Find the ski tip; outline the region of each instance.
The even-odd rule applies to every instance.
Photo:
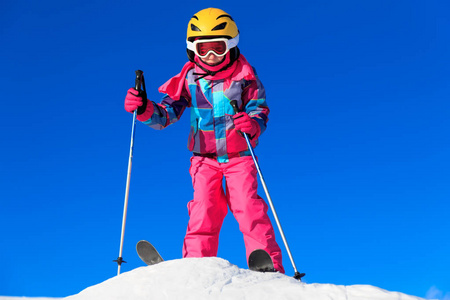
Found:
[[[141,240],[139,241],[138,241],[137,245],[142,244],[149,244],[149,242],[145,240]]]
[[[145,240],[140,240],[136,245],[136,250],[138,254],[138,255],[141,259],[143,261],[148,265],[153,265],[164,261],[163,259],[154,246],[149,242]]]
[[[257,249],[252,252],[249,257],[248,261],[249,269],[253,271],[264,272],[276,272],[276,270],[274,267],[273,262],[270,256],[266,251],[261,249]]]

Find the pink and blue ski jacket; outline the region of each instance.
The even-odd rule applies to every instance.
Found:
[[[251,140],[253,148],[257,145],[260,134],[264,132],[268,119],[269,109],[266,103],[265,89],[257,76],[255,71],[249,64],[251,76],[233,76],[229,78],[214,80],[209,80],[205,78],[198,79],[202,75],[194,75],[195,68],[186,68],[186,64],[183,72],[178,75],[181,81],[183,76],[185,81],[181,83],[178,95],[165,94],[160,104],[152,102],[154,110],[150,118],[141,121],[152,128],[160,130],[178,121],[187,107],[191,107],[190,118],[191,127],[188,142],[188,149],[196,154],[217,158],[218,162],[228,162],[230,158],[251,155],[243,135],[235,129],[233,121],[234,110],[230,104],[230,100],[236,100],[241,111],[245,111],[252,119],[256,120],[259,127],[257,133]],[[248,64],[244,57],[241,63]],[[241,80],[235,81],[236,77]]]

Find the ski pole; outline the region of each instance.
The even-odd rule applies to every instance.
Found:
[[[296,279],[301,281],[301,279],[306,273],[300,273],[297,269],[292,255],[285,236],[277,214],[270,195],[265,181],[254,152],[254,150],[247,134],[243,133],[245,139],[258,172],[263,187],[270,206],[272,211],[279,230],[283,241],[292,264],[295,273],[293,277]],[[237,101],[235,100],[230,101],[230,102],[236,114],[239,113],[239,109],[237,105]]]
[[[131,172],[133,152],[136,122],[137,111],[136,109],[133,113],[132,126],[130,148],[128,163],[127,178],[126,184],[124,205],[122,223],[121,235],[120,244],[119,257],[115,261],[118,265],[118,270],[117,275],[120,275],[121,265],[122,263],[126,263],[122,258],[125,230],[126,218],[127,214],[129,193]],[[142,91],[141,86],[143,87],[145,95],[145,84],[143,75],[143,71],[136,69],[135,90]],[[148,99],[144,99],[145,102]]]

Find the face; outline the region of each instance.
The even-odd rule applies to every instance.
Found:
[[[210,52],[206,57],[201,59],[203,62],[209,65],[216,65],[221,62],[225,58],[223,57],[224,56],[220,57],[216,55],[212,52]]]

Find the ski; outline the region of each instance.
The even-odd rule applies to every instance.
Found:
[[[153,265],[164,261],[160,254],[158,252],[152,244],[145,240],[142,240],[137,243],[136,248],[137,253],[140,258],[144,262],[148,265]]]
[[[249,269],[253,271],[264,272],[276,272],[276,270],[274,267],[273,262],[270,256],[266,251],[261,249],[257,249],[252,252],[249,257],[248,261]]]

